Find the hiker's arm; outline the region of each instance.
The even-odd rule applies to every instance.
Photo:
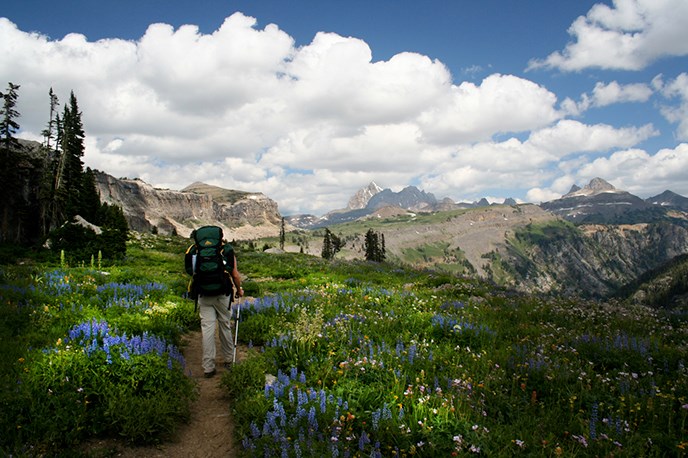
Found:
[[[239,272],[237,266],[237,261],[235,256],[234,259],[234,263],[233,261],[234,266],[230,274],[234,283],[237,293],[237,297],[242,297],[244,293],[243,289],[241,286],[241,280]]]

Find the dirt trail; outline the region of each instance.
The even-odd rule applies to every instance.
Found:
[[[230,457],[238,456],[240,444],[233,439],[234,427],[230,411],[230,402],[220,384],[221,375],[226,371],[222,365],[219,338],[216,334],[216,348],[218,349],[217,374],[211,378],[205,378],[201,367],[202,349],[202,342],[200,330],[184,335],[182,351],[186,361],[187,370],[190,370],[198,385],[199,395],[191,406],[191,414],[189,423],[180,426],[173,440],[156,446],[132,447],[110,441],[94,441],[89,444],[90,453],[94,456],[106,456],[128,458],[148,457],[183,458]],[[247,350],[245,346],[237,345],[237,362],[244,358]]]

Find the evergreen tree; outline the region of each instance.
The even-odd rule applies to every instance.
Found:
[[[101,206],[100,198],[95,179],[95,172],[89,168],[87,168],[82,177],[82,197],[78,213],[85,219],[90,222],[95,222],[97,219],[97,215],[98,211]]]
[[[285,219],[283,216],[281,219],[280,233],[279,237],[280,249],[284,251],[285,239]]]
[[[55,139],[56,124],[59,120],[59,116],[57,117],[57,113],[56,111],[59,104],[59,98],[54,94],[52,86],[49,91],[50,103],[50,107],[49,120],[46,129],[41,132],[44,137],[44,146],[50,150],[51,144],[51,140]]]
[[[380,233],[379,259],[381,263],[382,262],[386,259],[386,253],[385,238],[383,233]]]
[[[63,121],[57,113],[55,118],[56,138],[55,148],[51,157],[52,167],[52,200],[50,221],[51,219],[50,229],[53,229],[64,222],[66,218],[66,202],[67,192],[63,184],[63,180],[65,167],[65,155],[62,146],[64,136]]]
[[[0,92],[0,97],[4,101],[0,113],[0,139],[1,145],[0,147],[4,154],[10,154],[11,151],[20,149],[20,144],[14,135],[19,129],[19,125],[15,119],[21,116],[15,107],[18,99],[18,90],[21,86],[9,82],[8,87],[5,93]],[[3,165],[10,164],[7,162],[3,162]],[[8,157],[3,157],[3,159],[11,159]]]
[[[55,205],[55,187],[59,156],[59,147],[61,139],[61,122],[57,108],[59,104],[59,100],[51,88],[49,92],[50,101],[49,120],[46,129],[42,132],[45,139],[44,145],[46,149],[39,186],[38,194],[40,227],[42,236],[44,236],[58,224],[59,218],[56,218]]]
[[[325,259],[331,259],[332,257],[332,245],[330,237],[330,231],[326,228],[325,233],[323,240],[323,246],[321,252],[321,257]]]
[[[338,253],[344,245],[343,241],[340,236],[337,236],[331,233],[330,234],[331,241],[332,247],[332,257]]]
[[[98,239],[98,250],[102,251],[103,257],[111,259],[123,257],[126,253],[126,243],[128,239],[128,224],[121,207],[114,205],[110,205],[104,203],[100,206],[96,220],[96,224],[102,226],[103,232]]]
[[[321,256],[326,259],[333,259],[336,254],[340,251],[343,245],[341,238],[335,235],[326,227],[323,243],[322,253]]]
[[[81,200],[84,194],[83,185],[83,170],[84,140],[85,136],[81,119],[81,113],[78,108],[77,100],[73,92],[70,93],[69,106],[65,106],[63,117],[62,142],[62,154],[64,159],[62,166],[62,175],[56,191],[64,199],[65,211],[65,216],[70,220],[79,213]]]
[[[19,125],[16,120],[21,114],[15,109],[18,98],[18,89],[21,87],[10,82],[5,93],[0,92],[0,99],[2,99],[2,107],[0,107],[0,165],[0,181],[4,189],[3,197],[0,201],[0,241],[18,240],[21,235],[21,224],[15,225],[18,221],[17,214],[24,205],[20,178],[19,167],[22,160],[21,145],[14,135],[19,129]]]
[[[373,229],[369,229],[366,234],[364,243],[365,259],[369,261],[378,262],[383,262],[386,257],[384,235],[380,233],[376,233]]]

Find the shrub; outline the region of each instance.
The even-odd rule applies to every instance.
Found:
[[[226,389],[229,396],[235,399],[241,399],[251,395],[257,391],[261,390],[265,383],[268,364],[264,357],[254,351],[249,353],[248,358],[233,365],[231,370],[223,373],[221,381],[222,386]]]
[[[194,383],[184,372],[184,359],[175,347],[167,344],[164,340],[146,333],[140,336],[119,335],[112,331],[107,322],[94,320],[74,326],[65,338],[58,340],[57,344],[36,354],[22,380],[23,392],[31,401],[25,417],[26,423],[21,425],[34,440],[51,448],[75,444],[86,437],[107,434],[119,435],[132,442],[154,442],[171,433],[178,422],[188,417],[188,405],[194,394]]]

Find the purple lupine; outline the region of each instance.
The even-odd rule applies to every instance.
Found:
[[[362,451],[364,450],[366,445],[371,442],[368,436],[368,435],[364,429],[364,432],[363,430],[359,439],[359,450]]]
[[[598,404],[596,401],[592,406],[591,412],[591,416],[589,424],[590,439],[595,441],[596,437],[596,425],[598,418]]]
[[[325,413],[326,411],[326,404],[327,396],[324,390],[321,389],[320,394],[320,409],[321,413]]]
[[[377,430],[379,426],[379,422],[381,417],[381,409],[377,409],[379,410],[375,410],[372,414],[372,420],[373,430]]]
[[[255,439],[257,439],[261,436],[261,432],[257,425],[253,420],[250,425],[250,429],[252,437]]]
[[[408,354],[408,360],[409,364],[413,364],[415,358],[417,353],[417,347],[415,343],[409,347]]]
[[[309,410],[308,415],[309,432],[311,435],[318,430],[318,424],[316,416],[316,411],[315,409],[312,405]]]

